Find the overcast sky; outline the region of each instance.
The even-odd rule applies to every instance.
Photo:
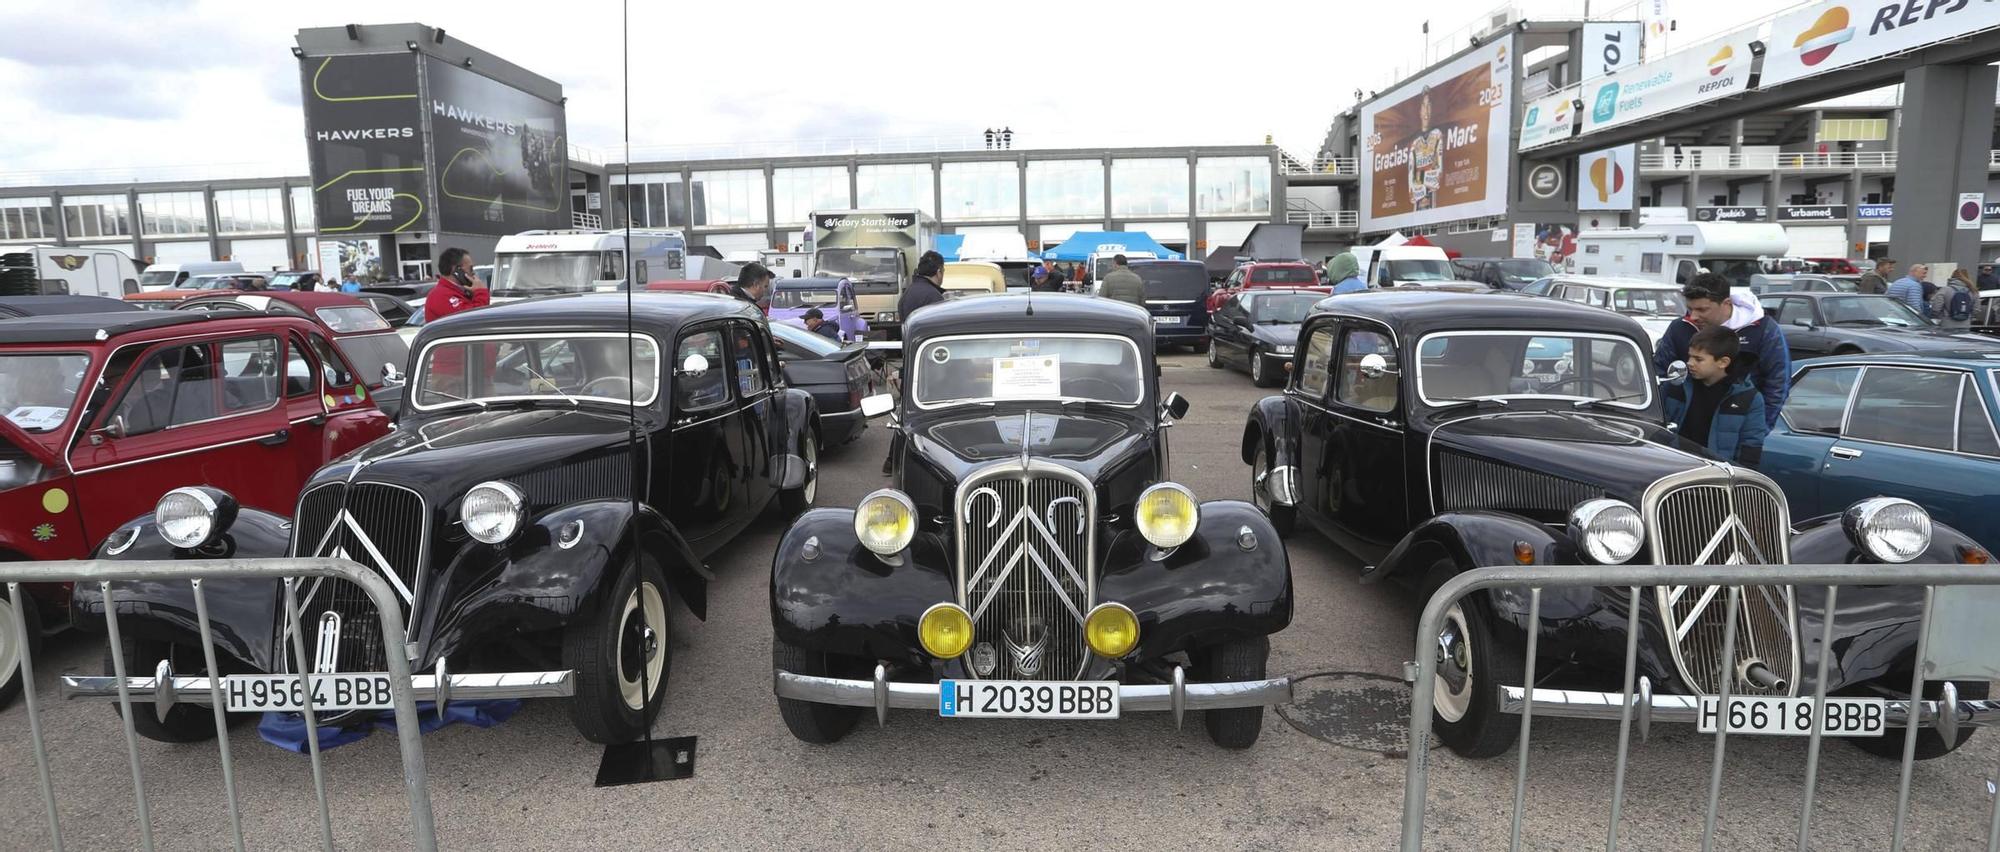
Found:
[[[1499,5],[1495,0],[1372,3],[1259,0],[1145,5],[1045,0],[840,4],[741,1],[632,4],[631,138],[634,146],[681,146],[839,137],[977,136],[985,127],[1011,126],[1019,147],[1090,145],[1260,144],[1267,134],[1300,156],[1316,151],[1333,114],[1353,104],[1354,89],[1379,89],[1422,62],[1426,18],[1434,39],[1461,32]],[[10,0],[0,4],[0,110],[10,129],[0,135],[0,172],[234,164],[305,173],[299,75],[289,49],[297,28],[420,20],[563,84],[572,142],[610,153],[622,138],[618,2],[571,0],[560,3],[352,0],[337,4],[205,0]],[[1713,34],[1796,4],[1796,0],[1667,0],[1683,40]],[[1582,8],[1583,2],[1532,0],[1527,8]],[[1596,0],[1593,12],[1631,6],[1631,0]]]

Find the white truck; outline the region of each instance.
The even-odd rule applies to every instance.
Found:
[[[808,277],[812,275],[810,254],[800,251],[784,251],[773,249],[758,250],[756,260],[774,273],[777,278]]]
[[[540,296],[572,293],[621,291],[627,288],[627,232],[623,230],[535,230],[500,238],[496,245],[491,288],[495,302]],[[682,231],[675,229],[633,229],[629,233],[632,276],[640,289],[649,281],[685,279],[686,275],[687,242]]]
[[[856,294],[857,308],[871,329],[881,330],[894,338],[901,328],[896,306],[923,253],[934,250],[939,226],[934,218],[917,209],[816,211],[811,214],[813,230],[813,268],[816,276],[849,278]]]
[[[1783,226],[1771,223],[1662,222],[1627,228],[1584,231],[1577,236],[1577,250],[1564,260],[1567,271],[1587,275],[1620,275],[1684,285],[1704,270],[1722,275],[1735,286],[1748,288],[1753,275],[1762,274],[1765,260],[1786,256],[1791,246]]]
[[[1032,289],[1032,272],[1042,264],[1028,249],[1026,238],[1018,231],[1004,232],[977,232],[966,234],[959,250],[959,261],[992,263],[1000,268],[1006,280],[1008,292],[1027,292]]]
[[[117,299],[140,292],[140,272],[130,256],[114,248],[90,247],[18,246],[0,249],[0,267],[6,268],[6,274],[0,278],[0,295],[90,295]]]
[[[1399,245],[1395,246],[1356,246],[1350,250],[1358,262],[1362,277],[1375,288],[1452,286],[1456,288],[1468,282],[1463,281],[1441,247],[1424,245]]]

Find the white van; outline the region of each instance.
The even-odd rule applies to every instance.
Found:
[[[1358,262],[1362,278],[1377,288],[1450,285],[1463,282],[1443,249],[1435,246],[1400,246],[1356,246],[1350,250]]]
[[[1564,260],[1569,271],[1587,275],[1621,275],[1685,285],[1703,270],[1727,277],[1735,287],[1749,289],[1753,276],[1763,273],[1765,260],[1785,256],[1791,247],[1784,226],[1774,223],[1650,223],[1636,229],[1626,228],[1584,231],[1577,238],[1577,250]]]
[[[496,245],[491,291],[495,301],[561,294],[626,290],[626,264],[627,231],[621,230],[537,230],[500,238]],[[688,250],[683,232],[676,229],[634,229],[629,230],[632,273],[642,288],[648,281],[685,279]]]
[[[34,268],[36,281],[23,292],[7,292],[0,295],[91,295],[117,299],[140,291],[140,273],[130,256],[115,248],[85,247],[20,246],[0,250],[5,256],[5,267]]]
[[[240,261],[196,261],[181,263],[156,263],[148,266],[138,278],[140,292],[153,292],[161,290],[182,288],[187,279],[193,276],[246,272]]]

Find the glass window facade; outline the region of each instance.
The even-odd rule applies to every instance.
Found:
[[[278,187],[266,188],[217,191],[213,193],[218,233],[224,235],[270,233],[284,233],[283,193]]]
[[[636,227],[687,227],[689,223],[687,196],[679,173],[645,173],[631,175],[629,185],[624,174],[610,174],[613,208],[625,209],[632,225]]]
[[[125,195],[91,195],[87,196],[68,196],[63,199],[64,224],[67,236],[75,240],[132,235],[130,214]]]
[[[150,193],[138,195],[138,199],[143,231],[145,235],[201,235],[207,233],[207,219],[202,192]]]
[[[1119,218],[1159,216],[1185,216],[1188,212],[1189,169],[1186,159],[1171,158],[1115,159],[1111,167],[1111,193],[1112,215]]]
[[[937,216],[933,166],[927,163],[868,165],[858,166],[856,172],[856,208],[863,209],[918,208],[933,216]]]
[[[772,200],[775,223],[781,225],[804,225],[813,210],[837,210],[851,208],[847,168],[840,166],[784,169],[775,169],[772,174]]]
[[[1198,158],[1196,167],[1197,211],[1199,215],[1268,215],[1271,211],[1271,196],[1272,168],[1270,159],[1258,157],[1222,157],[1218,158]]]
[[[55,211],[47,197],[0,199],[0,240],[55,240],[58,236]]]
[[[1052,160],[1048,161],[1030,161],[1027,165],[1027,214],[1033,218],[1102,218],[1104,214],[1104,166],[1100,160]]]
[[[761,226],[768,224],[764,173],[760,170],[719,170],[692,172],[693,226],[716,227]]]
[[[955,162],[942,164],[940,173],[941,205],[940,218],[957,221],[989,219],[1017,219],[1020,213],[1020,170],[1016,162]]]
[[[302,186],[290,188],[290,198],[295,230],[299,233],[313,233],[316,228],[316,212],[313,205],[312,188]]]

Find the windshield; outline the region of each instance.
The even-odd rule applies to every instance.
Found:
[[[365,306],[338,307],[320,308],[315,311],[318,317],[328,328],[337,333],[352,333],[387,330],[391,327],[373,308]]]
[[[1141,263],[1130,267],[1140,278],[1144,285],[1144,294],[1147,299],[1167,301],[1183,301],[1200,299],[1208,290],[1208,279],[1205,267],[1199,264],[1167,263]]]
[[[1433,281],[1444,282],[1458,280],[1448,261],[1440,260],[1390,260],[1383,262],[1390,271],[1391,278],[1396,281]]]
[[[1820,304],[1828,325],[1885,326],[1903,328],[1927,327],[1928,322],[1903,303],[1887,297],[1855,297],[1825,298]]]
[[[823,288],[800,288],[796,287],[775,289],[771,297],[771,307],[779,309],[801,309],[811,307],[824,307],[833,306],[838,300],[838,291],[834,285],[829,285]]]
[[[1544,332],[1442,332],[1425,338],[1419,348],[1418,386],[1422,399],[1431,406],[1476,399],[1515,399],[1539,397],[1604,400],[1640,410],[1650,405],[1652,381],[1645,354],[1631,340],[1620,337]]]
[[[173,284],[179,274],[178,270],[150,270],[141,273],[139,282],[142,287],[165,287]]]
[[[1762,265],[1759,261],[1752,259],[1703,258],[1700,265],[1708,271],[1721,275],[1730,281],[1732,287],[1748,289],[1753,277],[1763,272]]]
[[[1512,284],[1526,284],[1542,277],[1553,275],[1555,271],[1552,265],[1546,261],[1533,259],[1500,260],[1495,264],[1503,281]]]
[[[1247,283],[1255,285],[1270,284],[1317,284],[1316,276],[1310,268],[1287,266],[1253,268],[1247,276]]]
[[[1323,297],[1317,294],[1260,295],[1250,302],[1250,313],[1255,323],[1302,323],[1312,307]]]
[[[840,351],[843,347],[839,342],[825,336],[785,322],[770,322],[769,327],[781,351],[790,350],[812,357],[822,357]]]
[[[588,292],[597,289],[596,281],[616,282],[624,279],[622,256],[617,252],[545,252],[500,254],[496,260],[492,290],[495,296],[520,295],[540,295]]]
[[[15,425],[28,432],[46,432],[59,428],[67,419],[90,359],[88,355],[79,353],[46,354],[0,354],[0,411]]]
[[[1080,400],[1131,406],[1141,403],[1145,394],[1144,363],[1135,345],[1126,338],[1072,335],[996,336],[944,338],[925,343],[913,365],[914,400],[919,407],[928,408],[953,404],[1015,400]]]
[[[1623,313],[1671,318],[1686,315],[1686,304],[1679,292],[1667,289],[1618,289],[1612,293],[1612,308]]]
[[[822,249],[816,258],[815,267],[816,274],[837,277],[877,280],[897,280],[902,274],[901,252],[891,248],[833,249]]]
[[[426,347],[420,360],[413,399],[416,408],[429,409],[464,403],[521,400],[547,400],[562,402],[588,399],[623,404],[652,402],[658,383],[658,351],[652,338],[642,335],[628,335],[637,369],[627,371],[627,335],[611,333],[527,335],[471,340],[444,339]]]
[[[286,289],[294,287],[299,281],[306,277],[307,273],[277,273],[269,279],[270,286],[274,289]]]

